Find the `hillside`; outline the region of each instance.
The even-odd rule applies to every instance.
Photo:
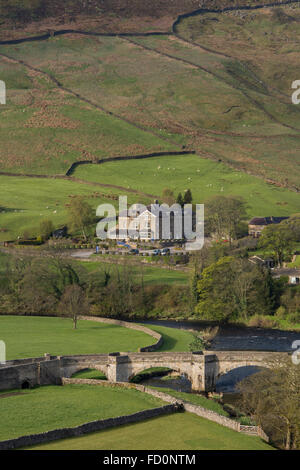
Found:
[[[71,176],[77,180],[69,185],[70,193],[66,195],[67,185],[55,179],[40,187],[43,202],[48,188],[56,186],[55,205],[64,208],[69,196],[77,192],[94,198],[97,184],[106,188],[102,198],[120,192],[142,197],[160,196],[166,184],[180,192],[192,185],[196,203],[220,192],[242,196],[247,202],[249,215],[265,215],[265,210],[277,215],[298,213],[300,182],[299,147],[300,107],[291,104],[291,83],[298,78],[300,17],[299,3],[266,8],[217,12],[201,11],[172,25],[178,14],[198,8],[200,4],[194,0],[166,2],[159,0],[150,3],[133,1],[89,2],[84,9],[82,2],[64,2],[65,16],[60,2],[43,2],[43,9],[38,8],[39,0],[27,4],[31,14],[18,19],[11,8],[0,10],[2,20],[1,37],[9,41],[0,45],[0,78],[7,84],[7,104],[0,107],[0,172],[4,181],[2,188],[10,191],[19,175],[23,176],[21,184],[27,197],[20,202],[0,193],[3,205],[7,208],[0,224],[1,238],[9,236],[6,230],[15,232],[19,219],[23,227],[27,209],[35,212],[34,226],[50,205],[34,207],[32,188],[40,182],[29,177],[36,176],[65,178],[74,162],[96,163],[107,158],[162,153],[161,160],[150,165],[155,183],[150,185],[139,166],[125,166],[139,171],[128,178],[122,178],[127,172],[118,165],[118,171],[110,180],[104,169],[88,165]],[[154,165],[164,167],[164,158],[173,158],[175,152],[195,153],[200,160],[211,160],[210,164],[196,162],[186,168],[183,154],[182,162],[171,165],[180,171],[175,178],[158,180]],[[234,4],[216,1],[202,4],[214,8]],[[32,36],[50,30],[54,33],[31,41]],[[63,223],[64,211],[55,211],[55,216]],[[17,43],[8,40],[15,37],[24,38]],[[148,31],[162,31],[158,36]],[[64,18],[73,19],[67,25]],[[76,29],[90,34],[81,34]]]
[[[0,7],[0,39],[19,37],[24,33],[33,34],[47,31],[49,29],[59,29],[64,28],[83,29],[115,33],[129,31],[135,32],[148,31],[170,31],[174,22],[179,15],[202,8],[223,8],[229,6],[262,4],[261,0],[136,0],[66,0],[62,2],[58,0],[11,0],[2,0]]]

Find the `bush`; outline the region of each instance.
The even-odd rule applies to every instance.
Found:
[[[269,328],[272,328],[278,325],[278,323],[275,318],[270,318],[269,316],[259,315],[255,315],[250,319],[249,324],[250,327]]]
[[[295,324],[300,323],[300,311],[293,313],[288,315],[287,318],[290,323]]]
[[[280,306],[276,311],[276,317],[280,318],[284,318],[285,317],[287,312],[286,313],[286,308],[284,306]]]
[[[32,240],[21,240],[17,243],[20,245],[35,246],[41,245],[42,242],[36,239]]]

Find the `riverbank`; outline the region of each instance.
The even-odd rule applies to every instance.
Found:
[[[242,350],[285,352],[294,352],[293,343],[300,339],[300,330],[288,330],[276,328],[265,328],[253,327],[233,323],[220,326],[218,332],[211,342],[209,347],[213,350]],[[217,325],[211,323],[194,320],[184,320],[180,319],[160,320],[150,319],[152,320],[144,320],[142,323],[149,326],[154,329],[157,327],[166,327],[181,330],[185,330],[202,331],[208,328]]]

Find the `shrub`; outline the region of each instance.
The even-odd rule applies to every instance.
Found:
[[[277,319],[271,318],[269,316],[259,315],[255,315],[250,319],[249,324],[249,326],[253,327],[268,328],[272,328],[276,326],[278,324],[276,320]]]
[[[284,306],[280,306],[276,311],[276,317],[280,318],[284,318],[285,317],[287,312],[286,313],[286,308]]]
[[[300,323],[300,311],[293,313],[288,315],[287,318],[290,323],[295,324]]]

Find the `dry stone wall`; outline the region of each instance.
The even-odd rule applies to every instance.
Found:
[[[183,408],[186,411],[209,420],[236,431],[251,435],[257,435],[267,442],[269,442],[269,438],[259,426],[250,426],[242,425],[238,422],[234,420],[198,405],[193,404],[184,400],[179,399],[168,394],[139,384],[127,383],[122,382],[116,383],[117,382],[111,383],[106,381],[87,379],[71,379],[63,378],[62,381],[63,385],[72,384],[89,384],[109,387],[114,386],[116,387],[131,388],[138,390],[151,395],[164,401]]]
[[[152,337],[157,341],[153,344],[139,349],[140,352],[147,352],[156,351],[163,343],[163,336],[158,333],[142,325],[138,325],[138,324],[110,318],[100,317],[82,316],[78,319],[92,321],[116,325],[142,332]]]
[[[108,419],[89,422],[76,427],[58,429],[43,433],[24,436],[17,438],[4,441],[0,441],[0,450],[6,450],[32,446],[62,439],[81,436],[85,434],[103,430],[114,427],[139,422],[148,419],[172,413],[179,411],[179,408],[175,405],[170,404],[164,406],[135,413],[130,415],[126,415]]]

